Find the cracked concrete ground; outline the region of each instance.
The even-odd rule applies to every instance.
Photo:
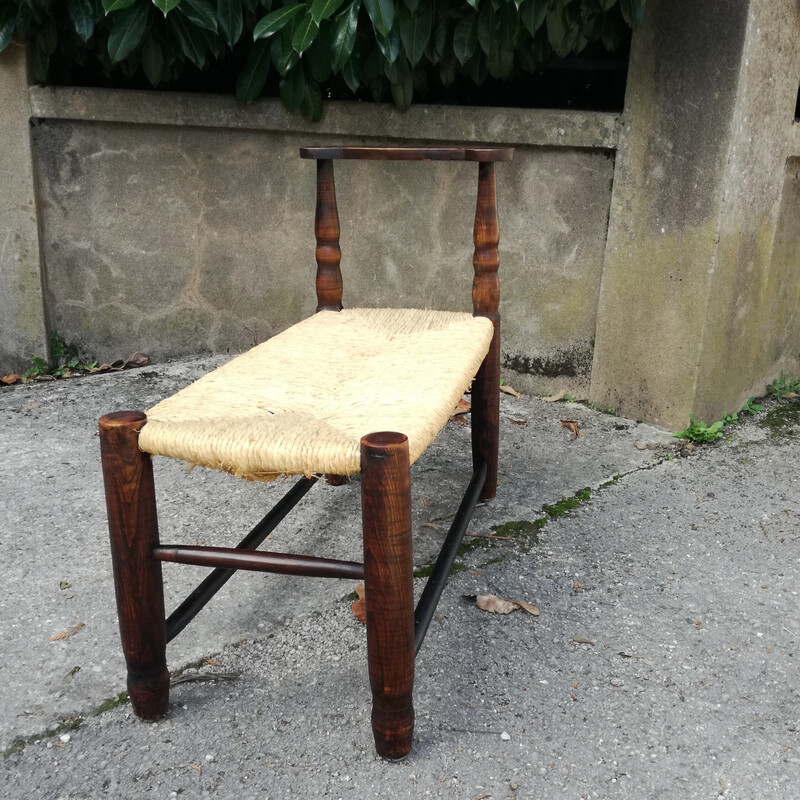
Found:
[[[415,750],[399,764],[383,763],[372,751],[363,629],[348,609],[353,583],[238,574],[167,650],[171,670],[194,675],[221,672],[234,679],[176,684],[167,717],[157,725],[135,721],[126,702],[91,717],[90,713],[125,689],[109,565],[96,430],[96,417],[111,410],[147,407],[218,362],[203,359],[104,376],[17,387],[0,392],[3,580],[0,699],[5,797],[417,797],[799,797],[800,779],[797,638],[800,627],[797,594],[800,565],[800,465],[796,406],[785,400],[770,429],[753,422],[733,428],[728,440],[686,458],[665,459],[676,442],[668,433],[571,404],[502,397],[500,486],[497,500],[478,508],[468,533],[512,537],[480,540],[460,558],[465,569],[452,577],[417,663]],[[156,473],[162,540],[233,545],[288,486],[251,484],[157,458]],[[429,564],[469,475],[469,427],[450,424],[413,470],[415,564]],[[341,488],[318,484],[267,543],[270,548],[360,559],[358,480]],[[480,611],[461,597],[486,592],[527,600],[542,609],[538,619],[518,612],[504,618]],[[543,506],[600,486],[586,501],[534,532],[507,523],[540,519]],[[177,603],[205,573],[199,568],[165,566],[167,605]],[[560,422],[566,417],[579,423],[578,440]],[[83,623],[70,638],[51,640]]]

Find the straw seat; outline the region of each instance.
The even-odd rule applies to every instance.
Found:
[[[442,429],[482,362],[491,344],[493,329],[491,320],[466,313],[407,309],[347,309],[339,312],[323,311],[246,352],[147,411],[147,422],[140,432],[139,445],[144,451],[222,470],[247,479],[270,480],[282,474],[352,474],[360,471],[360,439],[373,431],[398,431],[408,436],[410,463],[414,462]]]

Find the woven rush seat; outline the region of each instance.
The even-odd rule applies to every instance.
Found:
[[[147,421],[139,435],[139,447],[146,452],[176,458],[194,464],[220,469],[246,479],[268,481],[282,474],[322,474],[345,475],[360,472],[360,438],[375,431],[397,431],[408,436],[410,463],[414,462],[442,429],[484,359],[492,342],[493,328],[491,320],[466,313],[408,309],[347,309],[340,311],[322,311],[248,351],[148,410]]]

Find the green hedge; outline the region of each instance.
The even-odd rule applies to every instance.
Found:
[[[263,92],[272,72],[279,76],[278,89],[286,107],[316,120],[321,116],[323,96],[333,84],[354,96],[365,91],[378,102],[390,94],[397,107],[404,110],[433,83],[446,87],[463,78],[480,85],[488,76],[501,80],[535,74],[548,59],[580,52],[589,42],[601,41],[608,50],[616,49],[628,26],[634,27],[643,16],[645,0],[314,0],[299,3],[294,0],[3,0],[0,15],[0,52],[8,46],[15,33],[30,40],[35,78],[42,81],[55,77],[47,73],[74,66],[131,79],[142,71],[152,86],[170,85],[190,69],[208,70],[234,56],[238,67],[236,94],[241,103],[251,102]]]

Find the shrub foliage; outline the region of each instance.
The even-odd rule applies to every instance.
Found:
[[[235,94],[243,104],[260,96],[271,73],[279,75],[279,91],[287,108],[317,120],[322,112],[322,99],[332,85],[354,95],[367,93],[377,102],[390,95],[398,109],[408,109],[415,94],[422,97],[433,82],[445,88],[462,78],[480,85],[488,76],[502,80],[536,72],[548,59],[578,53],[590,42],[601,41],[608,50],[615,49],[628,26],[634,27],[643,16],[645,0],[305,0],[15,0],[4,0],[0,9],[0,52],[7,47],[16,33],[30,41],[35,78],[46,82],[49,71],[67,64],[96,69],[101,75],[131,77],[142,71],[152,86],[169,85],[192,67],[202,70],[235,55],[239,67]]]

